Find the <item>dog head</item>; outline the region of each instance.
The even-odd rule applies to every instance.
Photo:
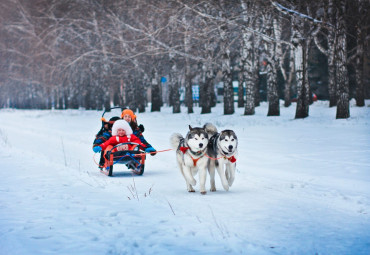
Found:
[[[231,155],[236,151],[238,143],[236,134],[231,130],[222,130],[218,139],[219,139],[218,145],[219,147],[225,155]]]
[[[189,131],[186,136],[186,142],[189,147],[191,151],[196,152],[204,151],[207,147],[208,143],[208,135],[205,129],[205,127],[196,127],[194,128],[189,125]]]

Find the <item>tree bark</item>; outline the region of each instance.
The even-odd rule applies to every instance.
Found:
[[[356,28],[357,40],[356,54],[355,63],[356,89],[356,97],[355,95],[356,102],[356,106],[362,107],[365,106],[365,97],[364,74],[364,53],[368,51],[366,51],[366,34],[367,28],[370,24],[369,18],[363,19],[357,18],[357,30]],[[356,0],[358,13],[361,13],[360,17],[366,17],[369,10],[369,4],[364,3],[366,1]]]
[[[151,96],[152,100],[151,111],[152,112],[160,111],[161,104],[161,100],[162,96],[161,95],[159,85],[159,80],[157,70],[154,68],[152,71],[152,80],[151,84],[152,88]]]
[[[180,100],[179,88],[180,89],[179,83],[179,79],[178,74],[179,74],[176,63],[173,59],[170,60],[171,68],[169,75],[169,81],[171,90],[170,97],[170,101],[172,104],[172,112],[175,113],[181,113]]]
[[[348,118],[350,117],[349,106],[349,84],[348,80],[347,59],[347,42],[345,22],[344,17],[346,0],[340,0],[338,7],[338,21],[337,46],[336,50],[337,56],[336,66],[337,66],[338,87],[338,91],[337,112],[336,117],[337,119]]]
[[[202,90],[201,97],[201,108],[202,106],[201,114],[211,113],[212,97],[213,90],[214,84],[213,86],[214,76],[212,68],[211,66],[205,65],[203,69],[204,69],[205,73],[204,81],[202,81],[203,85],[201,86]]]
[[[307,47],[306,42],[304,42],[298,46],[295,51],[295,63],[296,67],[297,85],[297,103],[295,119],[301,118],[305,118],[309,116],[309,100],[308,93],[309,87],[308,89],[307,66]]]

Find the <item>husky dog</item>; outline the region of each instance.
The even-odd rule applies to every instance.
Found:
[[[201,127],[194,127],[194,128],[189,125],[189,131],[185,138],[180,134],[176,133],[172,134],[170,141],[173,148],[176,149],[176,156],[178,165],[183,176],[186,182],[188,192],[195,192],[193,186],[197,185],[194,177],[199,171],[199,175],[200,191],[202,195],[206,194],[205,184],[206,180],[208,162],[209,158],[205,156],[207,152],[208,138],[209,137],[208,132],[217,132],[217,130],[212,124],[208,123]]]
[[[235,172],[237,156],[237,148],[238,142],[236,134],[231,130],[224,130],[219,133],[215,132],[216,133],[211,134],[210,140],[208,146],[208,154],[211,158],[209,162],[208,170],[209,170],[211,185],[211,191],[216,191],[215,182],[215,169],[216,167],[219,175],[224,189],[228,191],[230,186],[233,184],[235,176]]]

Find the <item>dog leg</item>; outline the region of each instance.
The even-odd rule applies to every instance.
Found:
[[[188,184],[194,186],[196,185],[196,181],[193,176],[191,169],[191,168],[185,165],[183,165],[183,172],[186,180]]]
[[[221,161],[218,166],[217,169],[219,175],[224,189],[227,191],[229,190],[229,187],[228,182],[225,175],[224,165],[225,165],[223,161]]]
[[[210,177],[210,186],[211,186],[210,190],[211,192],[215,192],[216,191],[215,180],[215,166],[214,162],[211,162],[208,167],[208,169]]]
[[[188,182],[187,184],[187,188],[188,192],[195,192],[194,188],[192,186],[192,184],[191,186]]]
[[[178,164],[179,167],[182,175],[183,175],[184,179],[185,179],[188,192],[195,192],[194,188],[189,184],[187,177],[186,177],[184,172],[184,168],[182,164]]]
[[[205,187],[207,173],[207,169],[206,168],[203,168],[199,169],[199,178],[200,188],[200,192],[203,196],[204,195],[207,193]]]
[[[230,164],[228,168],[229,171],[228,172],[229,177],[228,178],[228,182],[229,186],[232,186],[233,183],[235,178],[235,172],[236,164],[234,163],[232,164]]]

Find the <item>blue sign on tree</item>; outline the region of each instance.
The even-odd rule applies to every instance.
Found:
[[[161,82],[164,83],[167,81],[166,77],[161,77]]]

